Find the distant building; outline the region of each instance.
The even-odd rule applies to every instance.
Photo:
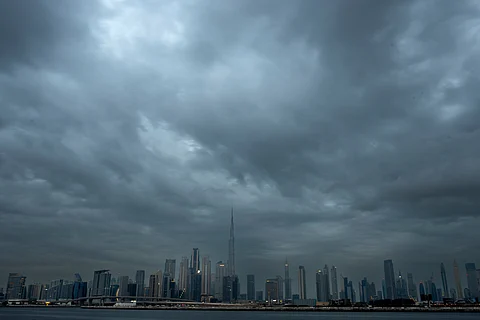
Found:
[[[17,299],[25,299],[26,297],[26,285],[25,287],[26,276],[24,276],[18,273],[9,273],[9,274],[6,291],[6,298],[4,298],[8,300]]]
[[[279,301],[283,301],[284,299],[284,294],[283,290],[284,286],[284,279],[279,275],[277,275],[278,289],[278,299]]]
[[[136,296],[137,289],[137,285],[134,283],[129,283],[127,287],[127,296],[134,297]]]
[[[285,286],[285,300],[291,300],[292,298],[291,283],[291,279],[289,273],[289,267],[288,260],[286,260],[285,263],[285,280],[284,278]]]
[[[395,299],[396,292],[395,281],[394,269],[392,260],[385,260],[384,263],[385,285],[386,283],[386,298],[391,300]]]
[[[75,281],[73,285],[73,299],[77,299],[85,297],[87,297],[87,282],[77,281]]]
[[[325,282],[324,276],[322,270],[318,269],[316,273],[316,290],[317,300],[320,301],[326,301],[324,289],[324,280]]]
[[[247,300],[252,301],[256,300],[255,299],[255,277],[253,274],[249,274],[248,276],[247,274]]]
[[[228,276],[232,277],[236,275],[235,264],[235,234],[234,221],[233,206],[231,209],[231,217],[230,232],[228,246],[229,250],[229,254],[227,264],[227,269],[228,267],[227,274]]]
[[[199,301],[201,301],[202,287],[202,274],[200,270],[197,270],[195,274],[193,274],[192,289],[192,300]]]
[[[306,281],[305,270],[304,266],[299,266],[298,278],[298,282],[299,292],[300,299],[306,299]]]
[[[264,301],[263,296],[263,291],[256,291],[255,295],[255,299],[257,302]]]
[[[278,289],[279,285],[278,283],[278,279],[267,279],[265,283],[265,300],[270,303],[277,303],[279,302]]]
[[[119,291],[118,295],[121,296],[128,296],[128,291],[129,277],[127,276],[120,276],[118,280],[119,287]]]
[[[202,295],[209,296],[211,295],[211,262],[208,256],[204,256],[202,260],[202,281],[201,279],[202,285]]]
[[[453,263],[454,271],[454,275],[456,288],[458,299],[463,299],[463,292],[460,275],[459,272],[459,268],[457,263],[455,259]]]
[[[164,273],[168,273],[172,279],[175,279],[176,277],[176,259],[166,259],[165,264]]]
[[[42,285],[39,283],[35,283],[28,286],[27,295],[27,299],[34,300],[39,300],[41,296]]]
[[[223,288],[224,290],[223,282],[224,278],[226,275],[226,264],[221,261],[220,261],[216,263],[215,283],[215,298],[221,301],[223,301]]]
[[[412,273],[407,273],[408,292],[409,297],[414,299],[417,301],[418,301],[417,288],[413,280],[413,276]]]
[[[94,275],[92,291],[92,296],[98,296],[109,295],[110,293],[110,285],[111,275],[108,270],[96,270],[98,271],[94,271]]]
[[[399,275],[396,282],[396,291],[395,298],[400,299],[408,299],[408,291],[407,284],[406,280],[402,277],[401,273],[399,270]]]
[[[135,281],[137,288],[137,292],[136,296],[139,297],[140,297],[144,296],[145,280],[145,270],[137,270],[136,273]]]
[[[474,299],[479,297],[478,285],[477,274],[475,263],[466,263],[465,265],[467,277],[467,285],[470,292],[470,298]]]
[[[441,272],[442,283],[444,295],[445,295],[445,298],[449,298],[449,291],[448,284],[447,280],[445,267],[443,263],[443,261],[440,266]]]
[[[188,274],[189,263],[188,258],[184,256],[181,260],[180,265],[180,271],[178,285],[179,292],[179,296],[180,298],[184,298],[188,291],[187,286],[189,272]]]
[[[337,272],[337,268],[334,266],[332,266],[331,271],[331,275],[332,293],[332,299],[336,299],[335,300],[339,298],[338,295],[338,289]]]
[[[193,268],[195,275],[200,269],[200,258],[199,249],[197,248],[193,248],[191,258],[191,266],[189,267]]]

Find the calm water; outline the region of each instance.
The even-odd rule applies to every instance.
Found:
[[[39,309],[27,308],[18,309],[10,308],[0,308],[0,320],[41,320],[52,319],[83,320],[87,319],[102,320],[110,319],[121,320],[133,320],[137,319],[146,320],[160,319],[167,320],[221,320],[225,319],[230,320],[250,320],[303,319],[311,320],[316,319],[324,320],[333,319],[384,319],[397,320],[406,319],[410,320],[423,319],[463,319],[467,320],[480,319],[480,314],[469,314],[463,313],[459,314],[447,313],[335,313],[331,312],[327,313],[289,313],[283,312],[279,313],[267,312],[241,312],[230,311],[226,312],[216,311],[191,311],[129,310],[102,310],[37,308]]]

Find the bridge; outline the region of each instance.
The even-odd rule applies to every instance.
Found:
[[[201,304],[201,302],[185,299],[174,298],[158,297],[148,297],[126,296],[117,296],[105,295],[103,296],[94,296],[84,297],[73,299],[43,300],[37,300],[36,303],[39,304],[49,304],[53,305],[58,304],[68,304],[68,303],[80,305],[84,305],[86,304],[90,306],[97,302],[96,304],[102,305],[112,305],[118,302],[128,302],[135,301],[137,305],[153,305],[162,304],[166,305],[177,304]],[[31,302],[29,299],[12,299],[10,300],[6,300],[7,303],[12,304],[27,304]]]

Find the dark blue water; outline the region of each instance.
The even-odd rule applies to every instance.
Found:
[[[84,320],[88,319],[99,320],[134,320],[138,319],[145,320],[222,320],[269,320],[304,319],[311,320],[315,319],[326,320],[332,319],[336,320],[343,319],[373,319],[377,320],[386,319],[395,320],[446,319],[453,320],[457,319],[464,320],[476,320],[480,319],[479,313],[394,313],[357,313],[331,312],[309,313],[296,312],[292,313],[288,312],[276,312],[208,311],[156,310],[99,310],[77,309],[32,308],[31,308],[0,308],[0,320],[44,320],[51,319]]]

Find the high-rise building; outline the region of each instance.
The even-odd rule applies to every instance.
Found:
[[[258,301],[264,301],[263,296],[263,291],[256,291],[255,296],[255,300]]]
[[[24,276],[18,273],[9,273],[9,274],[6,291],[6,295],[5,299],[24,299],[26,296],[26,285],[25,287],[26,276]]]
[[[228,275],[233,277],[236,273],[235,268],[235,246],[234,225],[233,208],[232,206],[231,213],[231,223],[230,227],[229,244],[229,255],[227,263],[228,271]]]
[[[135,282],[137,286],[137,292],[136,296],[138,297],[142,297],[144,295],[145,281],[145,270],[137,270],[136,273]]]
[[[284,281],[285,285],[285,300],[291,300],[292,298],[291,283],[291,279],[289,275],[289,266],[288,261],[286,258],[285,265],[285,277]]]
[[[94,275],[92,287],[92,296],[97,296],[110,295],[110,285],[111,275],[108,270],[96,270],[98,271],[94,271]],[[55,287],[52,284],[51,288]]]
[[[155,274],[151,274],[149,277],[148,294],[149,297],[156,297],[159,295],[158,290],[158,284],[159,280]]]
[[[122,276],[120,277],[119,278],[119,291],[118,295],[121,296],[128,296],[128,291],[129,277],[127,276]]]
[[[181,260],[180,265],[180,271],[178,285],[179,293],[179,297],[184,299],[187,291],[188,267],[188,258],[184,256]]]
[[[41,289],[42,285],[39,283],[33,283],[35,284],[28,285],[27,294],[26,298],[28,299],[39,300],[40,298],[41,293]]]
[[[331,276],[332,294],[332,299],[337,299],[339,298],[338,293],[338,289],[337,272],[337,268],[334,266],[332,266],[331,271]]]
[[[215,294],[215,298],[219,300],[223,300],[223,289],[224,287],[223,282],[224,278],[226,275],[226,266],[222,261],[218,261],[216,265],[215,283],[215,287],[216,291]]]
[[[391,299],[391,300],[395,299],[396,290],[395,283],[395,277],[394,272],[393,261],[389,259],[384,261],[384,272],[385,276],[386,292],[386,299]]]
[[[331,299],[330,290],[330,280],[328,266],[325,264],[323,272],[324,279],[323,284],[324,282],[324,286],[323,290],[325,293],[325,301],[329,301]]]
[[[194,272],[197,273],[200,269],[200,258],[199,249],[197,248],[193,248],[191,258],[191,268],[193,268]]]
[[[202,295],[207,295],[207,296],[211,295],[211,262],[208,256],[204,256],[202,260]]]
[[[278,279],[274,278],[276,279],[267,279],[265,283],[265,300],[269,302],[270,303],[277,303],[279,302],[278,291],[279,286],[278,281]]]
[[[418,301],[417,288],[413,280],[413,276],[412,273],[407,273],[408,291],[408,293],[409,297],[414,299],[417,301]]]
[[[222,291],[222,302],[227,303],[229,303],[233,301],[233,278],[229,276],[225,276],[223,277],[222,286],[223,284]]]
[[[176,277],[176,259],[166,259],[165,264],[164,273],[168,273],[172,279],[175,279]]]
[[[445,298],[449,298],[449,291],[446,274],[445,267],[443,263],[443,261],[440,266],[441,270],[441,276],[443,289],[443,293],[445,297]]]
[[[419,285],[419,291],[420,297],[420,301],[425,301],[426,299],[425,300],[426,291],[425,286],[423,282],[420,282]]]
[[[248,275],[247,276],[247,300],[252,301],[256,300],[255,299],[255,276],[252,274]]]
[[[128,296],[133,297],[137,296],[136,295],[137,289],[137,285],[134,283],[129,283],[127,288],[128,292]]]
[[[458,265],[455,259],[453,264],[454,268],[454,275],[456,288],[458,299],[463,299],[463,292],[460,275]]]
[[[299,266],[298,276],[298,280],[299,294],[300,299],[306,299],[307,295],[306,294],[306,283],[305,270],[304,266]]]
[[[324,284],[324,276],[322,270],[318,269],[316,273],[316,297],[317,301],[321,301],[322,302],[326,301],[325,296],[325,292],[323,292]]]
[[[406,280],[402,277],[401,273],[399,270],[399,275],[396,281],[396,292],[395,297],[398,299],[407,299],[408,297],[408,291],[407,284]]]
[[[476,268],[475,263],[466,263],[465,265],[467,277],[467,285],[470,292],[470,298],[475,299],[475,298],[479,298],[478,284]]]

